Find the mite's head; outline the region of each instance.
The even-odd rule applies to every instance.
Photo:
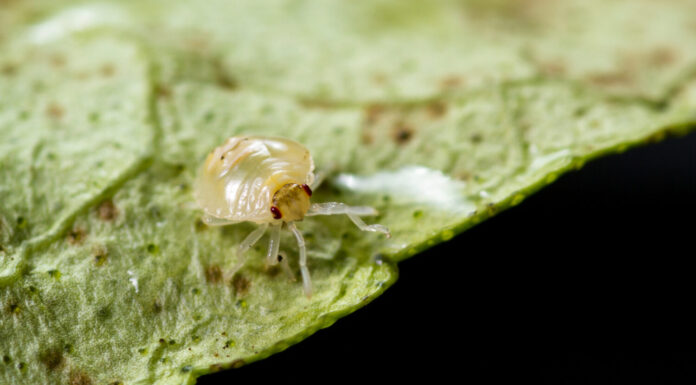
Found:
[[[274,194],[270,211],[275,219],[287,222],[302,220],[309,209],[312,192],[308,185],[304,184],[285,184]]]

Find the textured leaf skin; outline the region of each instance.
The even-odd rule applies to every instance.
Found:
[[[523,14],[514,1],[378,1],[367,3],[338,1],[220,2],[201,3],[148,1],[90,4],[55,2],[10,2],[0,13],[0,322],[0,383],[161,384],[193,383],[202,374],[245,364],[282,350],[369,302],[397,280],[396,262],[447,238],[522,200],[566,171],[581,167],[588,159],[692,129],[696,124],[695,40],[696,6],[691,2],[617,1],[606,7],[590,1],[529,2]],[[358,232],[344,217],[309,218],[299,225],[308,241],[315,295],[307,301],[299,283],[263,266],[266,237],[255,247],[236,281],[226,281],[223,274],[236,263],[235,246],[255,227],[246,224],[220,228],[205,228],[193,203],[191,184],[207,152],[231,135],[249,132],[290,137],[308,146],[319,168],[332,176],[312,199],[375,206],[382,215],[371,220],[390,226],[393,239]],[[42,33],[88,14],[90,21],[62,33]],[[280,242],[295,267],[296,249],[289,233]],[[654,23],[635,23],[652,14]]]

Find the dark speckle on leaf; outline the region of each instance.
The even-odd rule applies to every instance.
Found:
[[[599,72],[593,73],[587,76],[587,80],[591,83],[600,86],[625,86],[631,84],[634,80],[633,74],[627,70],[623,70],[617,69],[618,70],[603,72]]]
[[[463,83],[463,78],[459,76],[455,75],[451,75],[444,78],[440,80],[440,85],[442,89],[449,89],[458,87],[464,84]]]
[[[214,264],[208,266],[205,271],[205,277],[207,282],[210,283],[217,284],[215,283],[220,283],[222,280],[222,271],[219,266],[219,265]]]
[[[392,131],[392,137],[395,142],[400,145],[405,144],[410,141],[414,133],[413,128],[402,121],[399,121],[393,126]]]
[[[240,274],[236,274],[232,281],[232,285],[234,288],[235,292],[238,296],[242,296],[246,294],[249,290],[251,286],[251,282],[245,277]]]
[[[56,103],[52,103],[47,106],[46,111],[47,116],[52,119],[58,120],[62,118],[64,116],[65,112],[64,108],[60,105]]]
[[[65,56],[61,53],[54,53],[49,56],[49,60],[51,64],[55,67],[62,67],[66,64],[66,60]]]
[[[148,243],[147,248],[148,253],[152,254],[156,254],[159,252],[159,248],[157,245],[153,244],[149,244]]]
[[[67,236],[66,238],[67,242],[71,245],[77,245],[82,244],[86,236],[86,232],[84,228],[80,227],[75,227],[69,231]]]
[[[152,308],[154,313],[159,313],[163,310],[163,306],[160,300],[159,299],[155,299],[153,302]]]
[[[384,113],[386,109],[384,105],[378,104],[372,104],[367,107],[364,112],[365,118],[365,122],[369,125],[375,124],[380,118]]]
[[[200,219],[196,219],[195,224],[195,230],[198,232],[205,230],[209,227],[199,218]]]
[[[502,211],[582,162],[649,140],[661,140],[668,126],[685,132],[693,129],[696,84],[689,78],[696,32],[680,24],[696,21],[690,1],[618,1],[607,10],[600,0],[568,2],[541,0],[291,2],[290,6],[269,12],[252,0],[237,2],[135,2],[94,10],[116,18],[117,26],[52,38],[48,44],[30,44],[35,27],[73,21],[73,2],[2,0],[0,39],[11,43],[0,64],[0,237],[0,358],[0,382],[113,385],[147,381],[191,382],[209,370],[226,369],[276,353],[372,300],[397,279],[397,262],[445,240],[489,217],[487,202],[498,202],[492,210]],[[328,177],[316,191],[312,203],[339,201],[354,206],[373,206],[384,216],[364,216],[366,224],[385,224],[393,230],[393,240],[357,229],[346,216],[308,217],[297,225],[305,236],[309,273],[314,284],[312,299],[303,295],[297,243],[290,232],[281,232],[282,263],[265,271],[269,232],[242,256],[237,247],[256,227],[248,223],[217,228],[206,226],[196,200],[200,166],[217,143],[242,133],[291,137],[311,149],[316,171]],[[220,200],[221,212],[242,195]],[[247,263],[236,277],[230,269],[243,259]],[[62,54],[60,67],[50,62],[53,51]],[[202,23],[179,23],[181,14]],[[305,153],[292,163],[308,164]],[[248,168],[250,180],[262,173]],[[227,151],[221,163],[233,163]],[[46,354],[55,347],[58,359]]]
[[[233,361],[230,365],[231,368],[236,369],[241,367],[245,365],[245,361],[241,359],[236,359],[238,360]]]
[[[13,301],[13,302],[8,303],[6,307],[6,312],[9,314],[13,315],[17,315],[21,313],[21,309],[18,303]]]
[[[9,63],[5,63],[1,65],[0,66],[0,73],[7,76],[11,76],[16,74],[17,72],[17,68],[18,68],[15,64]]]
[[[97,312],[97,318],[102,321],[104,321],[111,318],[112,314],[112,311],[109,305],[100,308]]]
[[[471,135],[469,139],[470,139],[471,143],[477,144],[482,142],[483,140],[483,135],[479,133],[475,133]]]
[[[107,248],[103,245],[95,245],[92,250],[92,253],[94,258],[94,262],[96,266],[103,266],[107,261],[108,257],[108,253]]]
[[[53,348],[55,349],[50,349],[43,352],[39,354],[39,360],[45,365],[48,370],[54,370],[58,369],[62,365],[64,361],[63,352],[61,349]]]
[[[116,71],[116,69],[113,64],[108,63],[103,65],[100,69],[102,76],[106,77],[110,77],[114,75]]]
[[[69,385],[92,385],[92,381],[90,377],[85,373],[81,371],[74,370],[70,372],[69,377]]]
[[[155,86],[155,92],[158,97],[163,98],[167,98],[171,97],[172,93],[172,92],[171,88],[166,85],[162,84],[159,84]]]
[[[98,207],[97,212],[99,219],[106,221],[113,221],[118,216],[118,211],[116,207],[111,199],[107,199],[101,203]]]
[[[439,118],[445,115],[447,111],[447,105],[443,102],[437,101],[435,101],[427,105],[426,109],[430,117],[435,118]]]

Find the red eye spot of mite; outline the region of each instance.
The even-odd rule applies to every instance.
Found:
[[[311,197],[312,195],[312,191],[310,187],[306,184],[303,184],[302,187],[304,191],[305,191],[307,195]]]
[[[279,209],[275,206],[271,206],[270,210],[272,214],[274,219],[281,219],[282,217],[282,215]]]

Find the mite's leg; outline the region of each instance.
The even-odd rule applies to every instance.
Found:
[[[300,257],[299,263],[303,281],[303,286],[304,292],[307,298],[311,298],[312,292],[312,287],[310,275],[307,266],[307,259],[305,243],[303,238],[300,232],[292,222],[288,222],[287,225],[292,232],[296,238],[298,245]]]
[[[266,263],[270,266],[277,264],[279,260],[278,258],[280,237],[280,233],[282,225],[271,225],[269,246],[267,256]]]
[[[382,225],[376,224],[368,225],[358,217],[363,216],[368,216],[377,215],[377,212],[374,208],[366,206],[351,206],[338,202],[329,202],[325,203],[320,203],[312,204],[306,216],[328,215],[346,214],[349,218],[360,230],[384,233],[389,238],[391,235],[387,227]]]
[[[268,224],[261,225],[247,236],[239,245],[237,249],[237,253],[239,260],[235,266],[228,275],[228,279],[229,278],[233,277],[236,272],[241,268],[246,260],[246,252],[262,237],[266,230],[268,226]]]
[[[222,218],[219,218],[206,214],[202,217],[203,224],[204,223],[208,226],[224,226],[226,225],[238,223],[238,221],[233,221]]]

